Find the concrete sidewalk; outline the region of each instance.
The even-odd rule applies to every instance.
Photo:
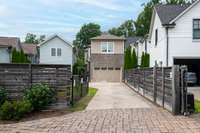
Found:
[[[90,83],[90,87],[93,87],[98,89],[98,92],[89,104],[86,110],[90,110],[105,109],[116,109],[135,108],[151,108],[153,107],[151,103],[140,96],[128,87],[123,83],[112,83],[104,82],[101,82],[97,83]]]

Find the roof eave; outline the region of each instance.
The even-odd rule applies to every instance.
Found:
[[[169,22],[169,24],[173,24],[174,23],[181,17],[186,13],[194,6],[198,3],[200,2],[200,0],[197,0],[193,3],[180,14]]]

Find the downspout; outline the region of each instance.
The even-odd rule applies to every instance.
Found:
[[[169,31],[168,33],[169,27],[166,27],[166,37],[167,35],[166,40],[167,38],[166,43],[167,43],[166,48],[166,65],[168,68],[169,60],[168,62],[169,58]]]

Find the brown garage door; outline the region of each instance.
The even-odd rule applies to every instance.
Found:
[[[97,70],[93,69],[93,73],[92,80],[94,82],[99,82],[103,81],[112,82],[120,82],[121,78],[121,69],[117,68],[118,69],[114,68],[112,69],[106,69],[102,70],[102,69]]]

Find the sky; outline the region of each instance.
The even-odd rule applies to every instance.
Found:
[[[142,10],[143,6],[140,6],[148,0],[0,0],[0,36],[14,36],[19,37],[24,40],[26,33],[33,33],[37,35],[43,34],[47,36],[54,34],[58,34],[66,37],[70,41],[74,40],[76,34],[80,29],[81,25],[88,23],[93,22],[101,25],[101,30],[106,31],[113,27],[118,26],[126,20],[131,19],[136,19],[138,15]]]

